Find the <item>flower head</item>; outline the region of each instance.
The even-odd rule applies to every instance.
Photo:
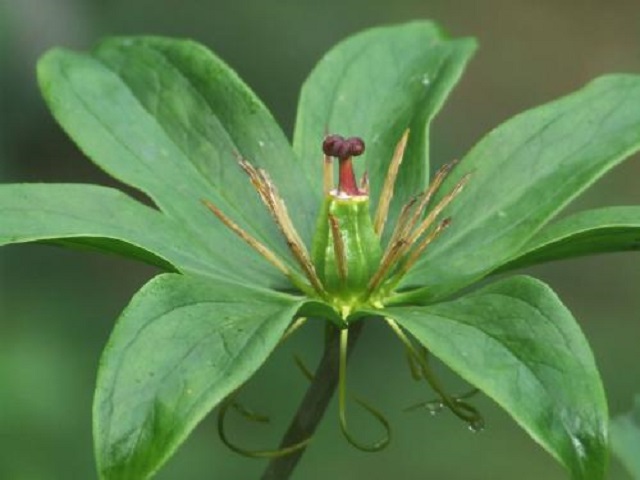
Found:
[[[325,197],[316,223],[317,227],[311,250],[304,245],[289,216],[287,207],[267,171],[253,167],[249,161],[239,158],[239,164],[246,173],[264,205],[269,211],[291,252],[307,278],[298,278],[276,254],[243,230],[210,201],[204,201],[210,210],[229,228],[273,265],[288,276],[293,284],[308,294],[333,306],[346,326],[350,314],[362,307],[382,308],[402,278],[418,260],[423,252],[451,223],[450,217],[439,221],[443,211],[463,189],[470,175],[466,175],[425,215],[434,196],[455,162],[447,164],[437,174],[429,187],[405,204],[385,248],[381,248],[381,235],[384,229],[399,169],[407,145],[409,134],[408,130],[399,141],[389,168],[374,217],[370,215],[369,196],[366,171],[359,186],[356,180],[352,162],[353,157],[363,155],[366,143],[359,137],[345,138],[336,134],[326,136],[321,146],[325,156],[323,177]],[[338,185],[333,189],[333,173],[332,156],[338,160]]]
[[[430,186],[405,205],[385,249],[381,247],[381,234],[385,226],[399,168],[403,158],[409,135],[407,130],[396,147],[375,214],[375,224],[370,214],[369,197],[366,172],[358,187],[351,159],[365,152],[365,142],[359,137],[345,138],[337,134],[328,135],[321,144],[324,155],[324,186],[325,198],[319,214],[311,252],[304,245],[289,216],[287,208],[271,178],[265,170],[255,168],[245,159],[238,160],[263,203],[269,211],[291,252],[306,275],[306,279],[297,278],[273,252],[239,227],[213,204],[205,200],[207,207],[228,227],[250,246],[291,279],[292,283],[310,296],[331,305],[338,315],[337,325],[342,331],[340,362],[340,416],[342,430],[352,445],[367,451],[381,449],[388,444],[389,436],[371,446],[363,445],[353,438],[347,429],[345,407],[347,338],[351,314],[363,309],[383,309],[386,298],[394,294],[394,288],[416,262],[422,253],[451,223],[450,217],[439,221],[442,212],[462,190],[470,176],[466,175],[425,215],[431,200],[454,164],[448,164],[438,172]],[[440,386],[426,359],[393,320],[386,319],[392,330],[405,345],[412,366],[418,378],[424,378],[440,395],[437,405],[446,406],[476,430],[481,429],[484,422],[477,410],[460,397],[450,397]],[[332,188],[333,171],[332,156],[338,159],[338,183],[336,188]],[[221,436],[232,449],[248,455],[257,454],[237,447],[228,441],[221,426]],[[377,411],[365,403],[365,407],[388,429],[388,423]],[[292,448],[305,448],[307,440],[281,450],[280,454],[289,454]]]

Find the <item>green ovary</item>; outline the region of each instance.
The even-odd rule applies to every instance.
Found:
[[[382,254],[380,241],[374,230],[370,215],[369,196],[359,196],[343,198],[328,195],[324,202],[318,218],[316,232],[313,243],[312,255],[317,273],[327,292],[333,297],[334,303],[342,309],[348,309],[367,301],[367,287],[372,276],[378,268]],[[340,266],[329,218],[331,216],[335,218],[344,249],[344,261],[346,276],[341,275]]]

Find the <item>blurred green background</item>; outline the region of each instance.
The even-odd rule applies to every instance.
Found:
[[[434,18],[455,36],[477,36],[482,47],[432,130],[433,159],[439,164],[462,155],[486,131],[516,113],[578,88],[590,79],[606,72],[640,72],[640,3],[636,0],[394,0],[311,1],[295,0],[210,1],[199,0],[0,0],[0,181],[5,182],[86,182],[114,184],[79,153],[49,116],[36,88],[34,68],[37,57],[55,44],[87,49],[102,36],[117,34],[158,34],[193,38],[208,45],[234,67],[267,104],[290,134],[300,84],[321,54],[342,37],[366,27],[421,18]],[[136,289],[155,273],[153,269],[111,256],[74,252],[43,246],[12,246],[0,250],[0,480],[94,479],[90,425],[92,388],[100,351],[117,316]],[[488,421],[486,431],[474,434],[447,413],[432,417],[425,412],[403,413],[402,408],[425,397],[425,389],[411,381],[399,346],[379,324],[366,330],[350,369],[350,386],[372,399],[388,415],[395,429],[391,447],[379,454],[364,454],[349,447],[338,431],[334,404],[294,478],[315,479],[562,479],[566,476],[560,467],[487,399],[476,399]],[[581,323],[593,347],[608,391],[611,412],[629,409],[634,392],[640,392],[640,254],[609,255],[539,267],[530,272],[553,285]],[[291,361],[292,352],[302,352],[311,364],[320,353],[321,329],[311,325],[273,357],[242,393],[245,404],[273,415],[273,424],[265,427],[230,418],[233,439],[248,447],[274,447],[304,391],[305,382]],[[266,464],[230,453],[217,439],[215,417],[208,417],[157,478],[161,479],[256,478]],[[640,163],[636,156],[604,178],[570,210],[604,205],[640,204]],[[367,418],[352,407],[352,421],[367,439],[378,433]],[[614,479],[628,478],[615,461],[610,476]],[[460,387],[455,378],[449,379],[453,389]]]

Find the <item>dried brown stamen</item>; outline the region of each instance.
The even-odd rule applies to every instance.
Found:
[[[431,210],[427,216],[418,226],[409,238],[409,243],[412,244],[428,230],[439,215],[463,189],[470,177],[470,174],[466,174],[462,178],[454,187],[453,190],[446,194],[440,202]]]
[[[445,220],[420,241],[420,239],[431,227],[441,213],[462,190],[471,175],[465,175],[455,186],[429,213],[421,222],[420,220],[431,200],[450,171],[457,162],[454,161],[442,167],[435,176],[433,181],[424,193],[410,200],[402,209],[398,220],[381,260],[380,265],[368,284],[368,292],[372,293],[381,285],[396,266],[400,265],[399,269],[394,273],[390,284],[395,284],[417,261],[419,257],[429,244],[433,242],[450,223],[450,218]],[[380,219],[380,233],[384,227],[383,213],[379,213],[387,208],[393,192],[391,187],[389,196],[381,200],[376,220]],[[403,150],[407,139],[403,137],[398,145],[392,166]],[[398,176],[392,167],[385,182],[385,188],[391,176]],[[419,241],[415,249],[410,250]]]
[[[228,217],[212,203],[206,200],[202,200],[203,204],[211,211],[215,214],[218,219],[226,226],[264,257],[268,261],[285,275],[289,278],[295,277],[293,273],[271,250],[240,227]]]
[[[453,161],[445,164],[437,171],[432,181],[423,195],[419,205],[411,218],[410,225],[410,229],[414,229],[424,211],[439,188],[444,180],[453,168],[458,163],[457,159]]]
[[[372,277],[367,287],[367,291],[369,294],[376,290],[382,283],[386,276],[393,268],[397,263],[397,261],[406,247],[406,240],[400,239],[395,242],[388,248],[383,257],[378,268]]]
[[[390,246],[400,239],[405,238],[408,234],[410,225],[409,221],[412,209],[416,203],[419,197],[419,196],[413,198],[402,207],[399,217],[390,239],[388,243]]]
[[[394,276],[395,278],[399,279],[407,273],[415,264],[418,260],[420,256],[429,244],[433,242],[451,223],[451,218],[446,218],[422,240],[406,259],[398,271]]]
[[[275,186],[266,171],[256,168],[242,158],[239,162],[244,171],[247,173],[260,197],[274,219],[276,224],[283,235],[290,250],[302,268],[311,284],[318,293],[327,294],[316,272],[307,250],[303,242],[294,227],[286,207]]]

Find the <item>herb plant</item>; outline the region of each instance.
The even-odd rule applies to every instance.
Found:
[[[156,207],[148,206],[115,189],[93,185],[25,184],[0,186],[0,243],[40,242],[103,250],[138,259],[166,270],[140,289],[118,320],[100,361],[93,411],[94,440],[99,476],[104,479],[144,479],[158,471],[203,417],[219,404],[221,435],[228,446],[248,455],[274,457],[263,478],[286,478],[295,466],[337,385],[341,428],[350,442],[363,450],[383,449],[389,437],[368,444],[347,427],[346,372],[348,349],[365,323],[381,319],[405,347],[414,378],[425,380],[438,397],[429,407],[447,409],[477,430],[483,419],[471,402],[475,389],[493,399],[577,479],[604,479],[607,462],[608,413],[604,391],[590,348],[575,319],[549,286],[529,276],[504,276],[477,289],[468,288],[488,277],[549,260],[640,248],[640,206],[624,206],[585,211],[548,224],[560,210],[607,171],[640,148],[640,76],[610,74],[570,95],[517,116],[489,133],[457,163],[448,163],[429,178],[429,127],[477,46],[472,39],[451,39],[430,21],[367,30],[340,43],[321,60],[302,88],[292,146],[265,107],[228,66],[202,46],[190,41],[151,37],[110,38],[87,54],[54,48],[39,61],[38,76],[43,95],[57,121],[90,159],[116,179],[145,193]],[[279,450],[253,452],[231,444],[224,431],[224,416],[229,406],[244,411],[234,396],[280,342],[306,321],[326,322],[325,355],[314,375],[301,365],[312,384]],[[433,355],[475,388],[459,397],[446,391],[430,366]],[[389,424],[373,406],[360,402],[387,430]]]

